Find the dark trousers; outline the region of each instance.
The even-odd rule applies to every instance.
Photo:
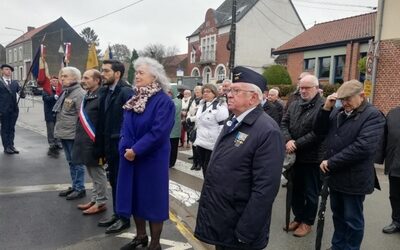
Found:
[[[217,250],[239,250],[244,248],[235,248],[222,246],[216,245],[215,248]]]
[[[319,168],[319,164],[301,164],[295,163],[294,167],[293,190],[292,205],[292,209],[295,216],[295,221],[303,223],[310,225],[313,225],[315,220],[318,208],[318,202],[321,185]]]
[[[330,191],[330,199],[331,209],[333,214],[334,232],[332,239],[332,250],[359,250],[363,238],[364,228],[363,203],[366,195],[351,195],[331,190]]]
[[[50,148],[55,146],[59,146],[61,143],[59,139],[54,137],[54,132],[55,122],[53,121],[48,121],[47,123],[46,121],[47,137],[48,143],[50,147]]]
[[[2,142],[4,149],[8,148],[9,147],[13,147],[14,145],[15,131],[15,127],[18,116],[18,111],[14,112],[8,112],[1,114],[1,136]]]
[[[196,146],[192,145],[193,159],[193,163],[196,167],[197,166],[201,163],[199,163],[199,158],[198,151]]]
[[[196,150],[197,152],[199,165],[201,166],[203,174],[203,177],[205,177],[205,176],[209,162],[212,151],[201,147],[200,146],[196,146]]]
[[[400,227],[400,177],[389,176],[389,197],[392,210],[392,220],[396,225],[396,226]]]
[[[170,156],[169,167],[173,167],[175,164],[177,159],[178,151],[178,147],[180,138],[179,137],[177,138],[170,138],[170,142],[171,148]]]

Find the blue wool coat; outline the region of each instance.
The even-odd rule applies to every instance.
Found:
[[[170,97],[162,91],[160,91],[149,99],[144,112],[139,114],[133,111],[124,111],[123,125],[121,131],[121,137],[119,145],[120,161],[117,186],[117,197],[116,210],[118,214],[128,218],[132,215],[147,220],[154,222],[160,222],[169,219],[169,179],[170,133],[174,124],[175,110],[175,106]],[[130,162],[124,158],[125,150],[131,148],[136,154],[134,161]]]

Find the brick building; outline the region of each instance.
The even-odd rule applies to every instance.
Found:
[[[14,67],[13,78],[21,81],[25,79],[32,62],[34,55],[38,49],[44,37],[45,37],[43,43],[46,47],[46,61],[48,65],[50,75],[57,75],[60,69],[63,56],[63,54],[59,53],[60,46],[67,42],[71,43],[71,59],[69,63],[70,66],[74,66],[83,71],[85,69],[88,51],[88,45],[70,25],[61,17],[54,21],[37,28],[31,27],[27,27],[27,32],[22,35],[5,47],[6,53],[6,62]]]
[[[274,63],[274,58],[271,54],[271,50],[277,47],[305,30],[305,28],[294,7],[291,0],[276,1],[260,0],[237,0],[236,22],[236,30],[235,65],[240,65],[248,67],[260,72],[267,66]],[[232,18],[232,0],[226,0],[215,10],[211,8],[207,10],[204,21],[192,34],[187,37],[188,43],[188,64],[186,75],[191,76],[201,76],[203,79],[203,83],[214,83],[229,77],[228,67],[229,59],[229,51],[226,46],[229,40],[230,26]]]
[[[177,82],[177,74],[178,70],[185,72],[187,69],[187,54],[183,54],[179,55],[176,55],[163,58],[163,64],[167,75],[171,82]]]
[[[368,42],[374,38],[375,28],[376,12],[345,18],[323,23],[317,24],[276,49],[272,53],[286,59],[279,62],[286,66],[293,82],[297,82],[297,78],[300,73],[304,71],[308,71],[318,77],[322,83],[340,83],[352,79],[364,80],[364,75],[359,73],[358,66],[358,60],[367,55],[368,49]]]

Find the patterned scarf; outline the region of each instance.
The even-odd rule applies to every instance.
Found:
[[[150,97],[154,95],[161,90],[161,88],[158,83],[154,82],[144,87],[134,87],[134,91],[136,94],[129,100],[126,103],[123,107],[126,110],[132,110],[137,113],[143,113],[145,109],[147,102]]]

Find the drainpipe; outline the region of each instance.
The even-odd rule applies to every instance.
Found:
[[[379,45],[381,40],[382,30],[383,16],[384,12],[385,0],[380,0],[379,3],[377,17],[376,32],[374,44],[375,44],[373,60],[372,77],[372,87],[371,100],[371,104],[373,104],[376,85],[377,70],[379,54]]]

